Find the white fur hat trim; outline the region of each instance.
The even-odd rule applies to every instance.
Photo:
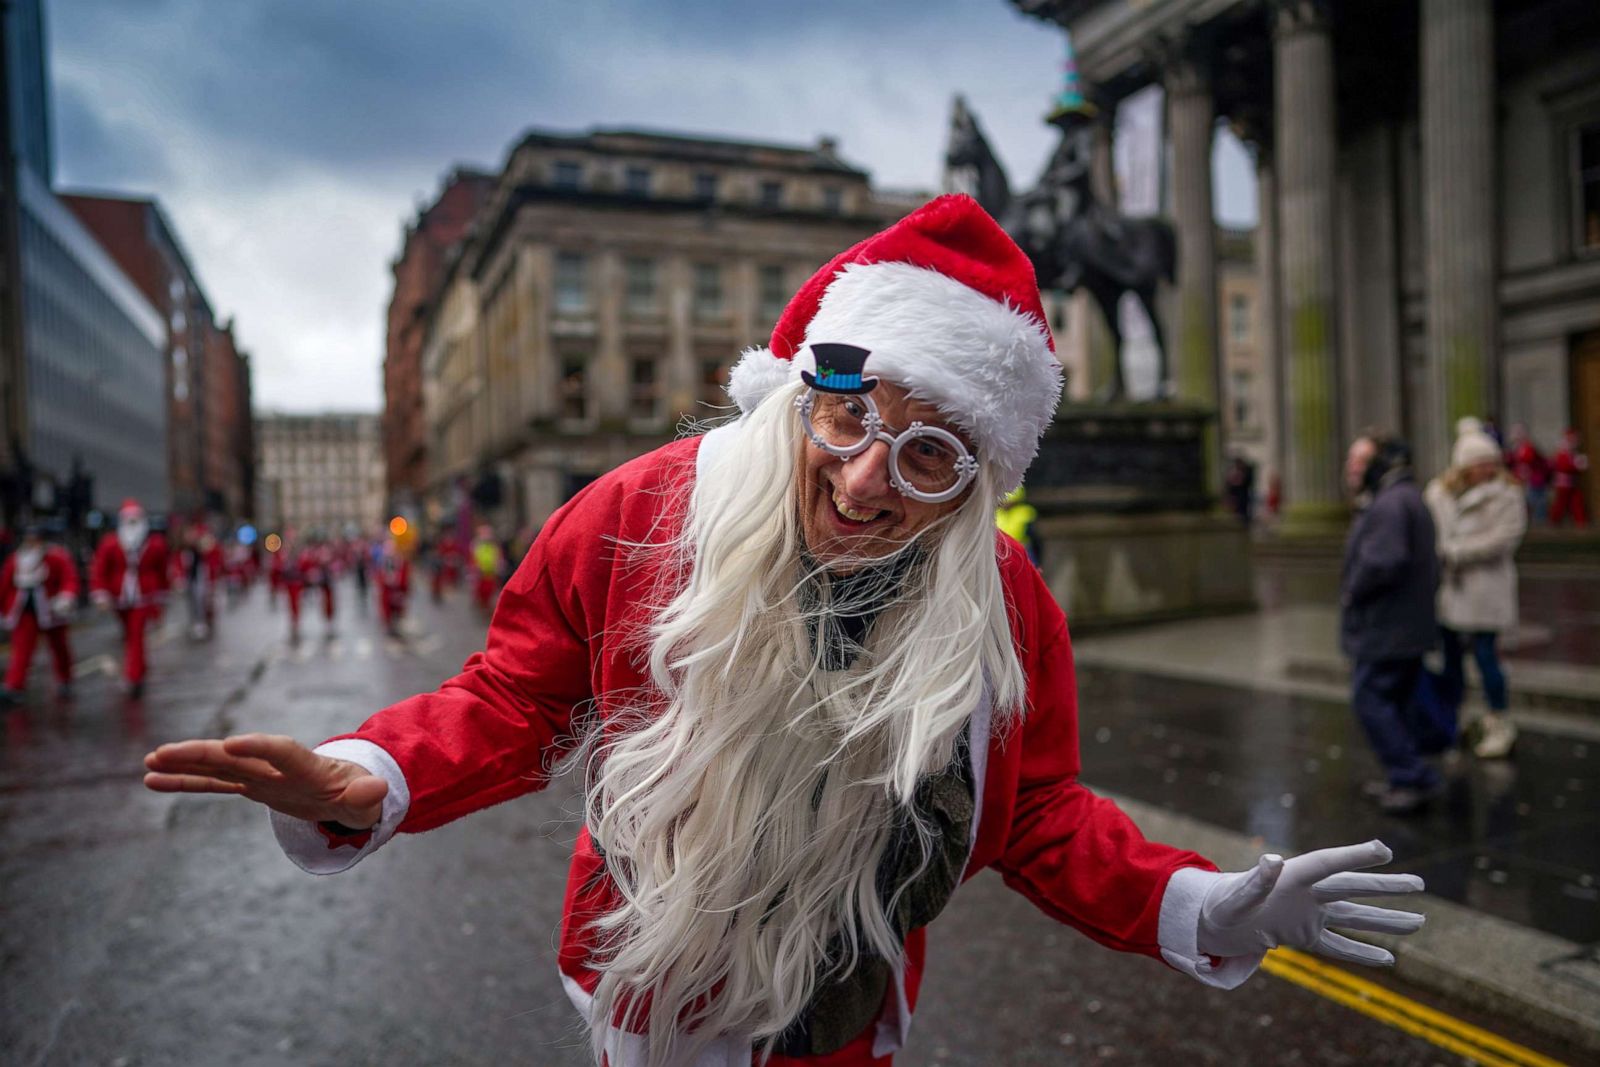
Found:
[[[913,396],[934,405],[973,438],[981,460],[992,465],[1002,492],[1018,486],[1057,407],[1062,387],[1061,368],[1050,348],[1047,326],[1032,315],[992,299],[942,273],[900,262],[846,265],[828,287],[806,331],[806,343],[791,361],[779,359],[767,348],[747,349],[731,373],[728,392],[744,413],[752,411],[768,394],[816,365],[809,345],[824,342],[852,344],[869,350],[866,372],[907,388]]]

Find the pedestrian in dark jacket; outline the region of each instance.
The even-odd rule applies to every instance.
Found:
[[[1360,510],[1351,527],[1345,550],[1341,579],[1341,648],[1353,660],[1352,706],[1388,776],[1375,791],[1385,812],[1408,814],[1424,806],[1438,787],[1438,773],[1421,759],[1411,709],[1423,668],[1422,657],[1437,641],[1435,606],[1438,572],[1435,526],[1411,472],[1409,448],[1397,439],[1368,434],[1353,442],[1346,461],[1346,485],[1356,496]]]

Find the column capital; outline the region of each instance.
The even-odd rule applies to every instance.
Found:
[[[1305,33],[1325,33],[1330,30],[1332,14],[1327,0],[1269,0],[1275,35],[1282,37]]]
[[[1195,31],[1178,34],[1157,36],[1145,44],[1143,50],[1149,62],[1161,71],[1163,87],[1169,96],[1210,94],[1212,89],[1213,66],[1211,52]]]

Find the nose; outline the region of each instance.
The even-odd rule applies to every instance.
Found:
[[[880,440],[875,442],[864,451],[848,460],[843,467],[844,488],[851,498],[863,504],[873,504],[883,500],[890,492],[889,469],[890,445]]]

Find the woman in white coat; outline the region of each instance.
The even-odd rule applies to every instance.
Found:
[[[1452,454],[1453,468],[1430,484],[1425,495],[1436,525],[1441,566],[1438,612],[1445,662],[1445,680],[1458,693],[1463,685],[1463,654],[1469,647],[1477,664],[1489,709],[1481,721],[1473,752],[1481,758],[1507,757],[1516,739],[1515,727],[1506,719],[1507,686],[1496,648],[1498,635],[1516,625],[1518,617],[1517,575],[1513,556],[1528,526],[1523,489],[1505,469],[1499,446],[1481,430],[1469,428],[1457,438]]]

